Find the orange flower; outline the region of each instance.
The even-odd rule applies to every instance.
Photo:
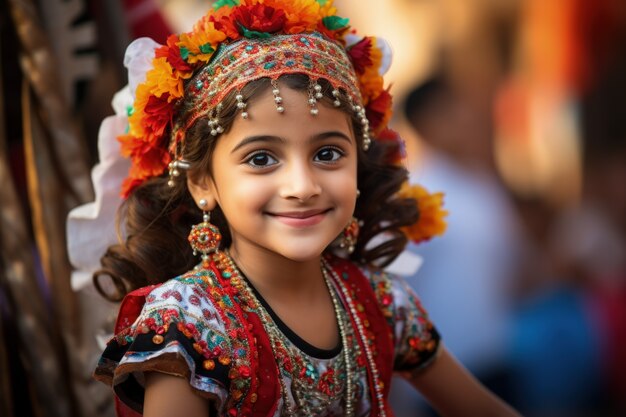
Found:
[[[320,15],[323,19],[323,17],[332,16],[337,14],[337,10],[334,6],[333,4],[333,0],[328,0],[324,5],[320,7]]]
[[[189,78],[191,74],[182,74],[177,71],[175,72],[165,57],[153,59],[153,69],[147,73],[145,84],[151,94],[159,97],[165,93],[169,94],[169,101],[179,98],[183,96],[183,78]]]
[[[215,51],[219,43],[226,39],[225,33],[216,29],[213,22],[206,21],[204,25],[207,29],[180,34],[180,40],[177,44],[181,51],[181,56],[190,64],[194,64],[199,61],[204,62],[208,62]]]
[[[322,17],[320,5],[316,0],[293,0],[288,2],[277,0],[265,0],[264,3],[269,6],[285,11],[286,19],[284,30],[286,34],[300,33],[315,30]]]
[[[230,7],[221,7],[221,8],[207,16],[210,23],[213,24],[215,29],[220,31],[225,34],[228,39],[235,40],[240,38],[239,30],[236,25],[236,22],[231,18],[232,10]],[[194,32],[205,30],[200,28],[194,27]]]
[[[369,59],[371,62],[359,76],[361,94],[362,94],[365,106],[370,100],[378,96],[383,88],[383,77],[378,73],[382,62],[382,53],[381,49],[377,47],[375,38],[372,38],[372,44],[369,53]]]
[[[403,231],[409,239],[416,243],[427,241],[435,236],[439,236],[443,234],[447,228],[447,224],[444,218],[448,215],[447,211],[443,209],[443,199],[444,195],[441,192],[430,194],[425,188],[418,185],[411,185],[404,183],[397,195],[400,198],[411,198],[416,200],[419,213],[419,219],[415,224],[402,228]]]
[[[170,35],[167,40],[167,45],[161,47],[156,50],[155,57],[165,57],[167,61],[174,69],[182,74],[190,73],[192,69],[188,64],[181,56],[180,49],[177,44],[179,41],[179,37],[176,35]]]

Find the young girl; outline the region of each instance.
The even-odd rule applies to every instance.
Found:
[[[146,52],[145,40],[132,45],[128,61],[130,72],[147,63],[140,56],[153,56],[143,81],[135,88],[128,133],[120,137],[123,154],[132,160],[130,175],[123,185],[123,243],[108,248],[94,282],[102,293],[100,277],[111,277],[119,293],[108,298],[124,297],[115,330],[95,372],[96,378],[114,386],[120,415],[171,416],[392,416],[387,400],[392,372],[402,373],[443,415],[516,415],[513,411],[485,390],[447,352],[417,298],[403,282],[380,271],[402,251],[410,232],[415,239],[426,238],[427,207],[419,213],[415,190],[403,185],[407,174],[399,164],[400,140],[386,127],[392,102],[381,78],[388,60],[386,44],[374,38],[359,38],[347,28],[347,20],[337,16],[329,0],[222,0],[188,33],[170,37],[166,45]]]

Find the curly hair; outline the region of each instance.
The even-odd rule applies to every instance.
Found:
[[[184,179],[179,177],[172,188],[167,185],[168,177],[166,173],[147,181],[134,190],[122,206],[118,214],[118,232],[121,242],[109,247],[101,260],[102,268],[93,275],[95,288],[107,299],[118,302],[131,290],[144,286],[164,282],[193,268],[198,262],[186,239],[191,228],[203,215],[188,190]],[[361,195],[357,200],[354,214],[362,223],[358,240],[350,259],[356,263],[382,267],[393,261],[405,247],[408,240],[399,228],[415,223],[419,215],[414,199],[399,199],[395,195],[408,175],[405,168],[390,163],[392,156],[399,151],[397,143],[373,140],[367,153],[358,145],[357,180]],[[211,171],[211,158],[218,137],[212,136],[206,119],[198,119],[187,132],[181,157],[191,164],[185,175],[196,176]],[[239,112],[234,91],[222,101],[223,106],[220,115],[220,125],[228,132]],[[271,86],[268,78],[248,83],[239,93],[248,103]],[[281,76],[280,81],[293,90],[307,91],[311,80],[300,73]],[[231,242],[228,225],[218,206],[212,213],[212,221],[222,232],[222,247],[228,247]],[[350,115],[356,138],[362,138],[362,126],[348,102],[337,108]],[[320,100],[331,107],[333,100],[331,83],[323,79],[319,79],[324,98]],[[191,112],[190,103],[184,101],[177,110],[176,118],[183,121]],[[377,236],[383,237],[372,241]]]

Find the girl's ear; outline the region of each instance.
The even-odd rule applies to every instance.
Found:
[[[187,186],[198,207],[200,200],[204,200],[208,203],[204,206],[204,210],[209,211],[213,210],[217,204],[216,195],[212,180],[208,175],[204,175],[197,178],[192,178],[191,176],[187,176]]]

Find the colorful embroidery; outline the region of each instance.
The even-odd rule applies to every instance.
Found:
[[[343,415],[346,380],[344,352],[332,358],[322,359],[307,355],[286,336],[262,307],[252,291],[226,264],[218,261],[205,268],[195,270],[154,288],[145,294],[145,304],[136,320],[119,331],[109,344],[96,371],[97,378],[119,386],[115,391],[122,394],[128,390],[137,389],[137,385],[127,384],[134,374],[144,370],[143,364],[150,362],[150,370],[158,369],[161,361],[166,369],[174,369],[182,375],[189,375],[190,383],[199,392],[212,394],[220,416],[257,415],[257,398],[268,404],[278,400],[267,388],[268,384],[260,381],[262,367],[257,358],[261,357],[258,342],[251,329],[253,323],[265,332],[272,344],[270,360],[276,360],[281,371],[280,378],[286,390],[294,415]],[[347,262],[332,263],[332,282],[344,303],[339,316],[345,325],[349,362],[353,364],[352,381],[355,416],[369,411],[373,415],[384,416],[386,412],[387,372],[376,364],[381,354],[382,332],[374,333],[375,324],[382,326],[389,325],[395,337],[395,370],[409,370],[422,366],[432,357],[437,348],[439,337],[418,300],[403,282],[378,272],[365,271],[370,281],[364,281],[365,286],[371,285],[382,310],[381,319],[376,321],[367,314],[375,300],[370,302],[359,293],[364,288],[354,284],[363,278],[356,268],[343,268]],[[134,396],[119,396],[131,406],[141,407],[129,399]],[[273,373],[263,376],[276,378],[275,367]],[[358,334],[363,334],[366,340],[360,341]],[[176,353],[175,359],[166,355]],[[363,331],[355,331],[359,324]],[[377,381],[374,388],[369,381]],[[287,406],[281,401],[279,407]]]
[[[400,370],[413,367],[418,367],[428,363],[430,359],[434,357],[438,349],[440,336],[430,320],[418,297],[406,282],[396,277],[392,277],[381,271],[366,271],[366,275],[368,275],[381,309],[390,326],[393,330],[396,349],[395,369]]]
[[[195,113],[187,119],[186,124],[173,130],[186,129],[200,117],[205,116],[221,102],[226,94],[234,90],[239,90],[251,81],[265,77],[275,79],[285,73],[289,73],[295,65],[300,73],[307,74],[313,81],[322,78],[329,80],[335,89],[341,89],[353,103],[360,103],[361,100],[354,71],[343,47],[339,44],[324,38],[319,33],[301,34],[294,45],[294,37],[289,35],[276,35],[266,40],[244,40],[228,45],[223,45],[215,55],[213,64],[203,68],[196,78],[195,82],[188,85],[184,95],[193,97]]]

